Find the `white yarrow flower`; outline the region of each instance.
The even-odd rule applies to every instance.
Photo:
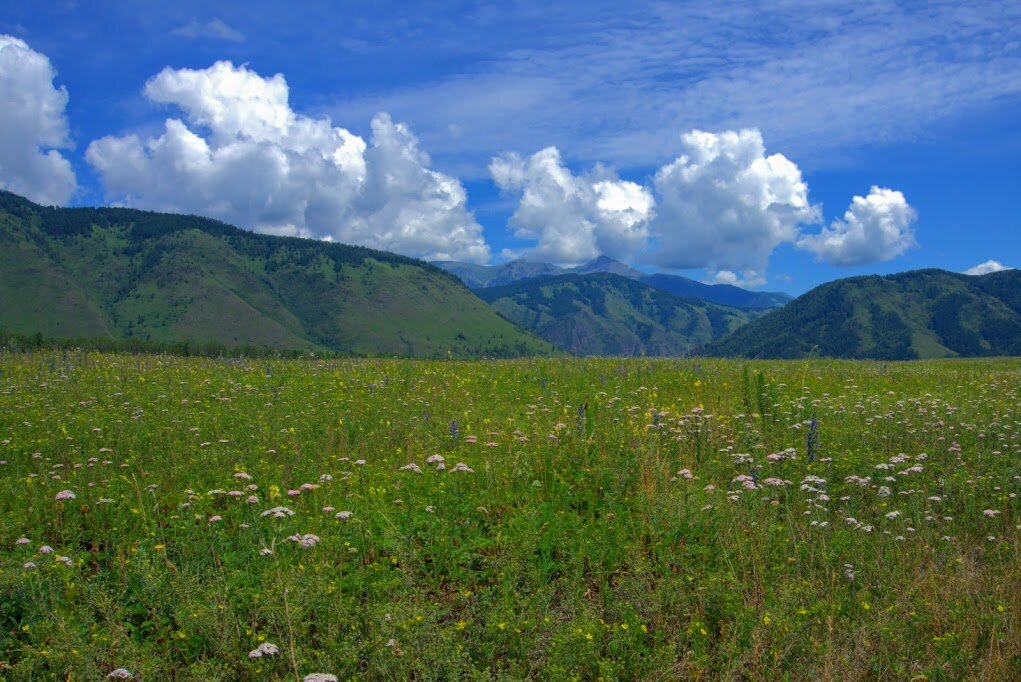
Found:
[[[280,506],[263,511],[261,515],[263,517],[271,516],[275,518],[283,518],[295,515],[293,511],[286,507]]]

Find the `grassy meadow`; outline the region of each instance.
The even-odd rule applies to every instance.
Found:
[[[478,362],[383,360],[226,360],[43,351],[0,355],[0,674],[10,680],[301,680],[318,672],[344,679],[747,679],[916,680],[1017,679],[1021,672],[1021,359],[911,362],[556,359]]]

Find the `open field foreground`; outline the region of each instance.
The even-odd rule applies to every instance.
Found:
[[[0,359],[0,671],[8,679],[100,680],[113,673],[144,680],[299,680],[312,673],[373,679],[1015,679],[1021,675],[1021,503],[1021,360],[895,362],[753,362],[705,360],[536,360],[487,362],[214,360],[73,353],[7,354]]]

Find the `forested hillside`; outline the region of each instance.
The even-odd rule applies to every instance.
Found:
[[[234,346],[247,344],[287,349],[322,349],[373,355],[482,357],[550,353],[550,346],[501,318],[449,273],[424,262],[375,250],[311,240],[257,234],[204,218],[117,208],[54,208],[38,206],[14,194],[0,191],[0,326],[14,333],[61,337],[134,338],[167,342],[189,340]]]
[[[693,299],[684,299],[620,275],[599,273],[586,275],[574,274],[528,279],[510,285],[479,290],[478,294],[504,316],[562,349],[577,355],[640,355],[661,356],[684,355],[714,339],[720,338],[759,315],[763,311],[738,309]]]
[[[826,283],[708,347],[707,352],[714,355],[772,358],[795,358],[817,355],[826,357],[900,359],[1021,354],[1021,271],[1011,270],[976,276],[929,269],[884,276],[857,277]]]

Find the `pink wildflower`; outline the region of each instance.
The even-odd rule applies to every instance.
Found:
[[[738,483],[746,489],[753,490],[758,488],[754,480],[750,475],[742,474],[735,477],[732,481],[732,483]]]
[[[279,648],[275,644],[268,642],[264,642],[255,649],[248,653],[248,657],[253,660],[261,657],[265,655],[268,656],[272,656],[279,653]]]
[[[320,541],[320,537],[313,534],[295,534],[287,538],[287,540],[298,543],[303,548],[310,548],[315,546]]]

